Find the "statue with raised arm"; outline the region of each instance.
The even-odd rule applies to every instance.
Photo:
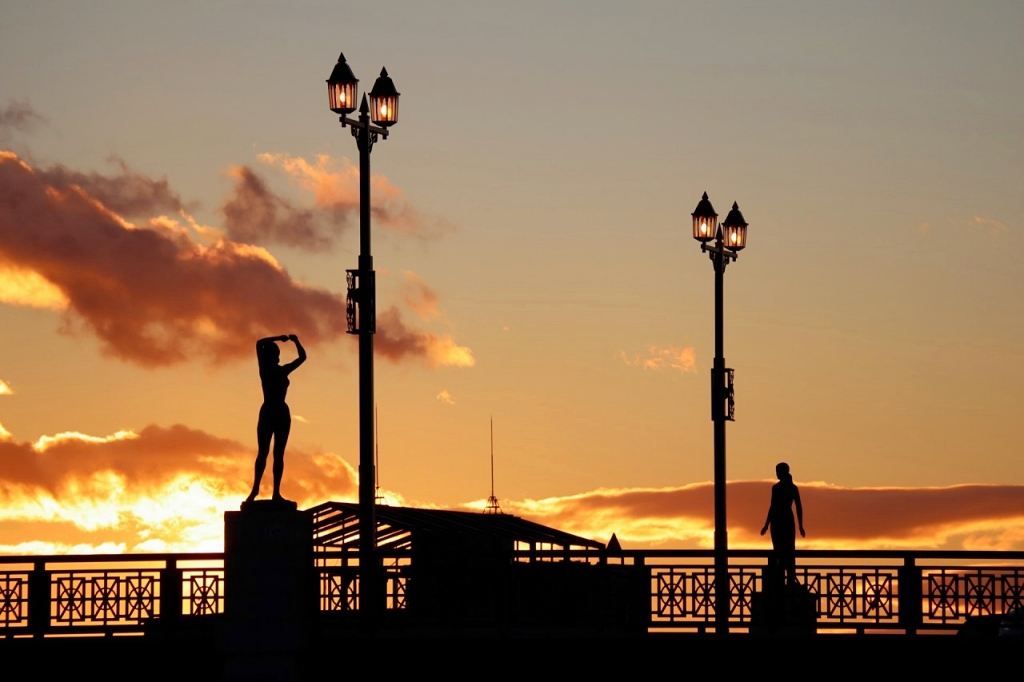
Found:
[[[290,382],[287,376],[306,360],[306,353],[295,334],[261,339],[255,345],[264,400],[260,409],[257,430],[258,453],[255,463],[255,472],[252,490],[246,501],[251,502],[257,497],[273,439],[273,501],[278,502],[284,501],[280,493],[280,488],[284,465],[284,453],[290,431],[291,421],[290,411],[285,401],[287,390]],[[276,342],[293,341],[298,353],[297,359],[285,365],[280,365],[280,350]]]

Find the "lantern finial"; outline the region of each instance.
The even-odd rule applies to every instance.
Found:
[[[738,251],[744,248],[746,245],[747,224],[738,206],[738,202],[734,202],[731,210],[722,224],[724,232],[725,246],[734,251]]]
[[[380,75],[376,80],[372,89],[369,94],[370,100],[370,113],[373,123],[387,127],[393,125],[397,122],[399,93],[385,67],[382,67]]]
[[[343,115],[350,113],[355,110],[355,104],[357,96],[358,80],[347,63],[344,54],[340,53],[337,61],[327,82],[329,98],[329,107],[333,112]]]
[[[717,214],[714,209],[709,200],[706,192],[704,192],[700,201],[692,213],[693,225],[693,237],[700,242],[705,243],[715,238],[717,230]]]

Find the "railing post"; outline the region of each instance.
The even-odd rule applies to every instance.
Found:
[[[175,627],[179,624],[183,609],[182,598],[182,571],[177,566],[176,558],[168,558],[165,563],[165,567],[160,574],[160,619],[164,627],[168,629]]]
[[[638,582],[642,580],[643,586],[642,592],[638,591],[637,597],[643,597],[642,610],[643,616],[640,621],[642,625],[642,631],[648,631],[654,619],[655,607],[657,592],[654,588],[652,570],[646,561],[646,554],[633,554],[633,570],[636,574]],[[624,554],[620,560],[623,566],[627,565]]]
[[[35,561],[32,572],[29,577],[28,592],[28,619],[30,632],[36,637],[42,637],[49,626],[50,614],[50,577],[46,569],[45,561]]]
[[[898,575],[899,623],[904,628],[907,635],[916,635],[922,620],[922,574],[920,568],[916,566],[915,558],[911,555],[904,557],[904,564],[899,570]]]

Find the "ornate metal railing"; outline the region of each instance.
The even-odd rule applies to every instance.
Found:
[[[814,605],[818,630],[859,632],[900,631],[912,634],[922,630],[959,630],[970,617],[1005,615],[1024,608],[1024,552],[892,551],[827,551],[797,551],[797,580],[809,593]],[[609,562],[640,567],[651,578],[651,630],[707,630],[715,621],[713,553],[709,551],[627,551],[609,558]],[[740,550],[730,552],[730,624],[741,631],[752,624],[754,594],[764,589],[769,552]]]
[[[0,637],[39,636],[45,635],[143,632],[149,624],[157,621],[174,622],[183,617],[198,617],[222,613],[224,609],[224,575],[222,554],[119,555],[0,557]]]
[[[0,557],[0,637],[146,632],[154,624],[176,626],[224,612],[225,581],[222,554]],[[818,631],[875,632],[956,631],[970,618],[1024,612],[1024,552],[798,551],[797,578],[813,599]],[[654,550],[607,553],[592,551],[534,551],[513,552],[504,584],[513,585],[518,604],[539,603],[524,591],[543,588],[546,601],[560,589],[577,591],[563,603],[581,609],[581,599],[608,599],[607,593],[579,592],[579,566],[590,564],[599,578],[604,570],[616,580],[593,580],[588,585],[610,585],[616,605],[629,600],[628,614],[640,614],[640,626],[650,631],[711,631],[715,621],[713,553],[708,550]],[[315,569],[321,613],[358,612],[360,603],[358,560],[339,553],[316,553]],[[769,552],[737,549],[730,553],[730,627],[742,632],[752,625],[756,595],[764,589]],[[408,552],[385,552],[387,608],[395,614],[417,611],[409,590],[414,573]],[[573,564],[572,582],[559,588],[557,563]],[[549,582],[535,582],[530,565],[535,563]]]

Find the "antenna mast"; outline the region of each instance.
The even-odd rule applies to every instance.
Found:
[[[375,402],[374,409],[374,443],[375,447],[374,460],[375,458],[374,467],[375,488],[374,501],[375,504],[381,504],[385,501],[380,491],[379,480],[379,444],[378,429],[377,406]]]
[[[485,513],[492,514],[502,514],[501,510],[494,492],[494,462],[493,439],[493,416],[490,417],[490,460],[491,482],[491,490],[485,510]]]

